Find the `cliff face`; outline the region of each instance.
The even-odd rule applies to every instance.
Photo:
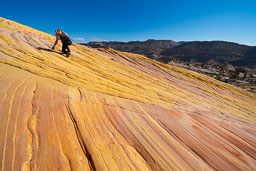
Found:
[[[214,170],[256,170],[256,96],[248,92],[197,73],[159,63],[138,55],[107,49],[94,50],[74,43],[71,47],[72,55],[67,58],[56,52],[48,51],[54,41],[54,37],[44,33],[6,19],[0,18],[0,119],[2,123],[0,127],[0,170],[125,170]]]

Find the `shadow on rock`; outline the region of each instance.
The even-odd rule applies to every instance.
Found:
[[[63,53],[55,51],[51,49],[47,48],[38,47],[35,49],[42,50],[50,52],[54,52],[59,54],[63,54]]]

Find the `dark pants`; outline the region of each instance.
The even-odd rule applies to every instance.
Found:
[[[70,54],[70,50],[68,46],[72,44],[72,42],[66,41],[68,42],[63,42],[62,45],[62,52],[67,54],[69,52]],[[67,51],[66,52],[66,50],[67,50]]]

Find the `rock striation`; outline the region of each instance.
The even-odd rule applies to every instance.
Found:
[[[53,36],[0,17],[0,121],[0,170],[144,170],[256,170],[256,95],[228,84],[223,83],[204,75],[151,60],[146,57],[125,52],[121,52],[108,48],[91,49],[84,46],[75,44],[71,46],[72,55],[68,58],[56,52],[49,50],[55,40]]]

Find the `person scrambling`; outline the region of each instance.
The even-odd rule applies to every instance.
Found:
[[[52,48],[53,51],[58,42],[58,40],[61,40],[62,44],[62,52],[66,54],[68,58],[68,56],[72,53],[71,52],[68,46],[69,46],[73,43],[72,42],[70,38],[67,33],[66,33],[63,31],[59,29],[57,29],[55,30],[56,40]]]

